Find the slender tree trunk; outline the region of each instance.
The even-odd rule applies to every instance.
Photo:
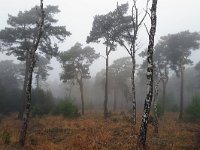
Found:
[[[147,70],[147,92],[145,100],[144,108],[141,125],[140,129],[140,133],[138,138],[137,149],[146,149],[146,138],[148,126],[148,121],[151,105],[152,100],[153,96],[153,60],[154,44],[154,40],[156,29],[157,18],[156,14],[157,6],[157,0],[152,0],[151,15],[151,27],[149,35],[149,42],[147,54],[147,61],[148,65]]]
[[[117,90],[118,89],[114,88],[114,94],[113,92],[114,96],[114,100],[113,107],[113,111],[116,112],[117,104]]]
[[[26,88],[26,106],[25,113],[23,119],[23,124],[21,129],[19,138],[19,142],[21,146],[24,146],[27,132],[28,125],[30,112],[31,108],[31,96],[32,80],[32,76],[35,65],[36,60],[35,59],[35,53],[37,49],[41,38],[43,33],[44,21],[44,15],[43,4],[43,0],[40,0],[41,16],[40,21],[38,25],[38,33],[36,37],[34,38],[31,49],[30,48],[30,53],[28,53],[28,60],[30,60],[30,65],[28,71],[28,78]]]
[[[183,117],[183,94],[184,80],[184,72],[182,68],[181,71],[181,81],[180,94],[180,108],[179,119],[182,119]]]
[[[84,102],[83,89],[83,84],[82,77],[79,82],[80,88],[81,97],[82,111],[82,115],[84,115]]]
[[[20,102],[20,109],[18,115],[18,119],[22,120],[23,118],[23,114],[25,109],[26,95],[26,88],[28,77],[28,73],[30,64],[29,60],[30,61],[28,58],[28,51],[26,52],[25,65],[25,73],[23,86],[21,99]]]
[[[135,47],[132,52],[133,52],[132,61],[133,68],[132,69],[132,78],[131,76],[132,82],[132,108],[131,123],[131,127],[132,125],[131,131],[131,135],[134,135],[135,133],[136,118],[136,98],[135,83],[135,64],[136,66],[135,59]]]
[[[154,127],[154,133],[157,134],[158,134],[159,123],[158,120],[157,109],[157,105],[159,92],[158,87],[160,82],[160,78],[156,83],[155,81],[155,92],[153,101],[154,111],[154,124],[155,122]]]
[[[68,96],[71,100],[71,95],[72,87],[70,87]]]
[[[40,77],[39,72],[38,70],[36,77],[36,89],[39,90],[40,86],[39,88]]]
[[[22,146],[26,143],[25,142],[27,130],[29,119],[30,112],[31,108],[30,109],[31,103],[31,90],[32,86],[31,88],[32,84],[32,75],[35,64],[35,52],[31,51],[29,58],[30,62],[30,64],[28,72],[28,78],[26,88],[26,107],[24,117],[23,125],[20,132],[20,137],[19,141]]]
[[[165,112],[165,108],[166,96],[166,85],[165,81],[162,81],[163,91],[162,105],[162,110],[163,116]],[[163,78],[163,80],[164,80],[164,79]]]
[[[108,45],[106,48],[106,74],[105,89],[105,93],[104,108],[104,118],[106,119],[108,116],[108,110],[107,106],[108,100]]]

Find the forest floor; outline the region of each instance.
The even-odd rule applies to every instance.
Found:
[[[23,149],[26,150],[131,150],[135,149],[136,144],[137,140],[136,136],[130,136],[130,131],[131,127],[127,116],[119,114],[114,114],[108,120],[104,120],[102,115],[98,114],[92,114],[88,113],[83,116],[76,119],[66,119],[61,116],[47,116],[39,118],[31,118],[29,125],[27,136],[26,144]],[[200,150],[200,122],[193,122],[193,123],[182,121],[178,121],[178,113],[168,113],[159,120],[159,135],[156,137],[153,131],[154,127],[150,124],[149,126],[147,144],[148,142],[148,149],[153,150]],[[0,141],[0,149],[5,150],[23,150],[18,145],[19,130],[21,126],[21,121],[17,120],[14,114],[10,116],[1,119],[0,126],[0,132],[1,136]],[[139,131],[140,121],[142,119],[138,117],[138,123],[136,127],[137,135]],[[6,138],[8,144],[3,144]]]

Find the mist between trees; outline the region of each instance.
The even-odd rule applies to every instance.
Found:
[[[22,147],[25,145],[26,134],[30,117],[40,117],[46,115],[61,115],[71,118],[75,118],[88,113],[98,113],[104,115],[104,119],[109,119],[114,114],[124,114],[130,117],[129,121],[131,125],[130,134],[132,136],[138,135],[135,128],[137,117],[142,117],[142,122],[136,148],[146,148],[147,123],[152,117],[158,129],[158,121],[155,117],[160,117],[169,112],[174,112],[179,113],[179,119],[189,118],[200,119],[200,94],[200,61],[194,65],[191,56],[195,50],[198,51],[200,44],[200,32],[195,32],[185,31],[161,36],[156,44],[154,41],[157,22],[157,0],[147,0],[143,16],[139,15],[137,2],[134,0],[132,6],[127,3],[121,5],[117,4],[116,9],[104,15],[95,15],[90,34],[85,36],[88,44],[92,42],[105,45],[105,57],[106,66],[93,77],[91,79],[90,70],[91,65],[100,57],[104,57],[95,51],[95,47],[85,46],[77,41],[72,47],[64,51],[60,51],[59,47],[59,43],[70,37],[71,33],[63,26],[57,25],[58,20],[54,16],[60,12],[58,6],[47,5],[43,8],[43,0],[41,0],[40,5],[26,11],[20,11],[17,15],[8,15],[7,26],[0,31],[1,52],[7,55],[16,57],[20,63],[16,63],[12,60],[6,60],[0,61],[0,113],[6,115],[18,112],[18,119],[23,120],[23,125],[20,131],[20,137],[19,141]],[[54,82],[47,82],[48,77],[54,68],[50,67],[50,61],[53,56],[61,65],[61,72],[57,72],[60,77],[60,83]],[[141,49],[138,40],[138,36],[140,28],[145,28],[149,37],[149,45],[147,49]],[[113,61],[113,63],[109,64],[109,56],[117,50],[117,46],[122,53],[128,53],[128,57],[122,57]],[[137,63],[136,54],[137,51],[143,59],[142,64]],[[151,25],[142,25],[150,18]],[[128,9],[132,9],[132,14],[128,14]],[[141,115],[144,110],[143,116]]]

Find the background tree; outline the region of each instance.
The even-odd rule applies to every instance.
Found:
[[[79,43],[77,43],[67,51],[63,52],[60,53],[60,61],[62,64],[63,71],[60,77],[60,78],[63,82],[67,82],[69,80],[76,80],[80,87],[81,96],[82,108],[82,114],[84,114],[84,105],[83,86],[83,79],[86,79],[91,78],[90,75],[89,68],[93,62],[93,61],[99,57],[99,54],[96,54],[94,49],[88,46],[84,48],[81,47],[83,46]]]
[[[48,71],[54,69],[51,67],[47,65],[50,63],[49,59],[46,58],[42,56],[38,55],[37,56],[36,66],[34,72],[36,75],[35,74],[36,82],[36,88],[39,89],[40,87],[41,81],[46,81],[48,76],[49,76],[49,75]]]
[[[53,110],[55,106],[56,101],[54,97],[53,96],[52,92],[49,90],[37,89],[37,88],[32,90],[32,107],[31,114],[33,117],[38,116],[49,115]]]
[[[110,81],[113,82],[109,85],[111,85],[114,92],[114,97],[113,110],[116,111],[117,101],[117,94],[120,92],[122,92],[126,99],[129,100],[130,94],[129,89],[129,85],[128,87],[127,82],[131,76],[131,67],[132,69],[131,61],[129,57],[122,57],[124,58],[120,58],[114,61],[112,65],[109,68],[109,76],[112,77]]]
[[[181,79],[180,94],[180,110],[179,119],[182,119],[183,115],[183,97],[184,89],[183,91],[184,83],[184,73],[185,67],[186,65],[190,65],[193,63],[191,59],[189,57],[191,54],[191,50],[195,50],[199,48],[200,33],[194,32],[192,33],[188,31],[184,31],[179,33],[174,34],[170,34],[166,36],[161,37],[161,39],[165,44],[164,54],[169,62],[170,64],[170,68],[176,73],[177,77],[180,77]]]
[[[0,31],[0,40],[2,44],[1,51],[5,52],[8,56],[12,54],[16,56],[18,60],[23,61],[25,61],[25,73],[23,89],[22,100],[21,104],[22,104],[19,115],[19,118],[22,118],[24,110],[25,100],[25,91],[27,83],[28,77],[28,72],[30,64],[30,62],[29,55],[32,47],[32,43],[34,43],[36,39],[38,27],[39,23],[37,19],[41,15],[40,8],[39,6],[36,6],[31,9],[27,11],[22,12],[22,11],[19,12],[17,16],[8,15],[8,19],[7,21],[8,27]],[[44,26],[43,30],[46,32],[43,32],[41,39],[38,45],[38,50],[43,53],[49,58],[53,57],[51,56],[56,56],[58,52],[58,47],[57,42],[60,41],[60,42],[64,41],[65,37],[70,35],[70,32],[66,31],[65,26],[59,26],[55,24],[59,21],[53,17],[53,16],[61,11],[57,7],[59,6],[54,6],[48,5],[44,9],[45,13]]]
[[[120,20],[119,17],[117,10],[112,11],[114,12],[110,12],[105,15],[96,15],[94,18],[92,29],[90,32],[90,34],[87,38],[87,43],[94,42],[99,43],[101,38],[102,39],[104,40],[103,43],[104,44],[106,45],[106,72],[105,91],[104,110],[104,116],[105,120],[107,118],[108,110],[107,106],[108,100],[108,76],[109,56],[110,52],[115,50],[116,46],[115,42],[117,37],[124,32],[124,30],[127,26],[128,25],[124,22],[120,22],[120,26],[119,23]],[[124,4],[120,6],[119,7],[119,8],[124,15],[127,12],[128,8],[128,4]]]
[[[165,55],[164,53],[165,49],[165,44],[161,41],[160,41],[156,44],[155,49],[154,58],[154,62],[159,78],[160,82],[161,80],[162,86],[162,111],[163,115],[165,111],[166,95],[166,90],[167,84],[169,80],[169,69],[170,71],[169,61]]]
[[[146,8],[144,16],[143,16],[140,21],[139,16],[139,14],[137,5],[136,0],[133,0],[132,13],[132,15],[130,16],[123,16],[125,15],[117,5],[117,10],[120,17],[120,20],[125,23],[128,23],[128,25],[123,34],[118,38],[115,40],[123,47],[124,47],[130,56],[132,61],[132,78],[131,76],[132,82],[132,114],[131,118],[132,126],[132,133],[130,134],[135,134],[136,115],[136,100],[135,81],[135,73],[136,65],[135,54],[138,47],[137,48],[138,44],[137,41],[139,28],[141,27],[144,20],[147,14],[148,4],[149,0],[147,0]]]
[[[198,83],[197,87],[200,87],[200,60],[195,66],[195,70],[198,72],[197,79],[198,80],[197,85]]]
[[[23,67],[22,64],[16,64],[11,60],[3,60],[5,61],[0,61],[0,100],[0,113],[6,114],[12,112],[16,112],[19,108],[19,100],[21,90],[20,90],[22,78],[21,75],[21,68]]]
[[[20,70],[21,72],[22,66],[23,68],[22,64],[17,64],[13,63],[13,60],[5,60],[0,62],[0,79],[1,79],[0,81],[2,86],[18,88],[20,87],[21,75]]]
[[[151,105],[152,100],[153,96],[153,85],[154,65],[153,61],[154,47],[154,39],[156,30],[157,18],[156,11],[157,13],[157,0],[152,0],[151,13],[151,26],[149,34],[149,43],[147,53],[147,88],[147,92],[145,100],[144,109],[142,117],[142,120],[140,129],[140,133],[138,138],[137,149],[139,148],[146,149],[146,139],[148,123],[149,116]]]

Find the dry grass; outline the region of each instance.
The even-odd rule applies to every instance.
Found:
[[[89,114],[89,113],[77,119],[65,119],[61,116],[48,116],[40,118],[32,118],[30,122],[26,144],[23,149],[34,150],[131,150],[135,148],[136,143],[137,139],[130,136],[130,124],[126,118],[119,114],[116,114],[107,120],[104,120],[102,115],[96,114]],[[192,123],[180,122],[175,118],[178,118],[176,113],[171,113],[159,120],[160,126],[159,131],[160,133],[158,137],[155,136],[153,132],[153,128],[150,124],[149,126],[147,143],[150,150],[196,150],[200,149],[200,123]],[[11,143],[8,145],[4,144],[2,138],[0,140],[0,149],[5,150],[23,150],[18,145],[18,135],[21,122],[15,119],[14,115],[8,117],[3,119],[0,124],[0,134],[6,130],[10,134],[11,138],[10,137]],[[138,120],[137,129],[139,131],[140,120]]]

